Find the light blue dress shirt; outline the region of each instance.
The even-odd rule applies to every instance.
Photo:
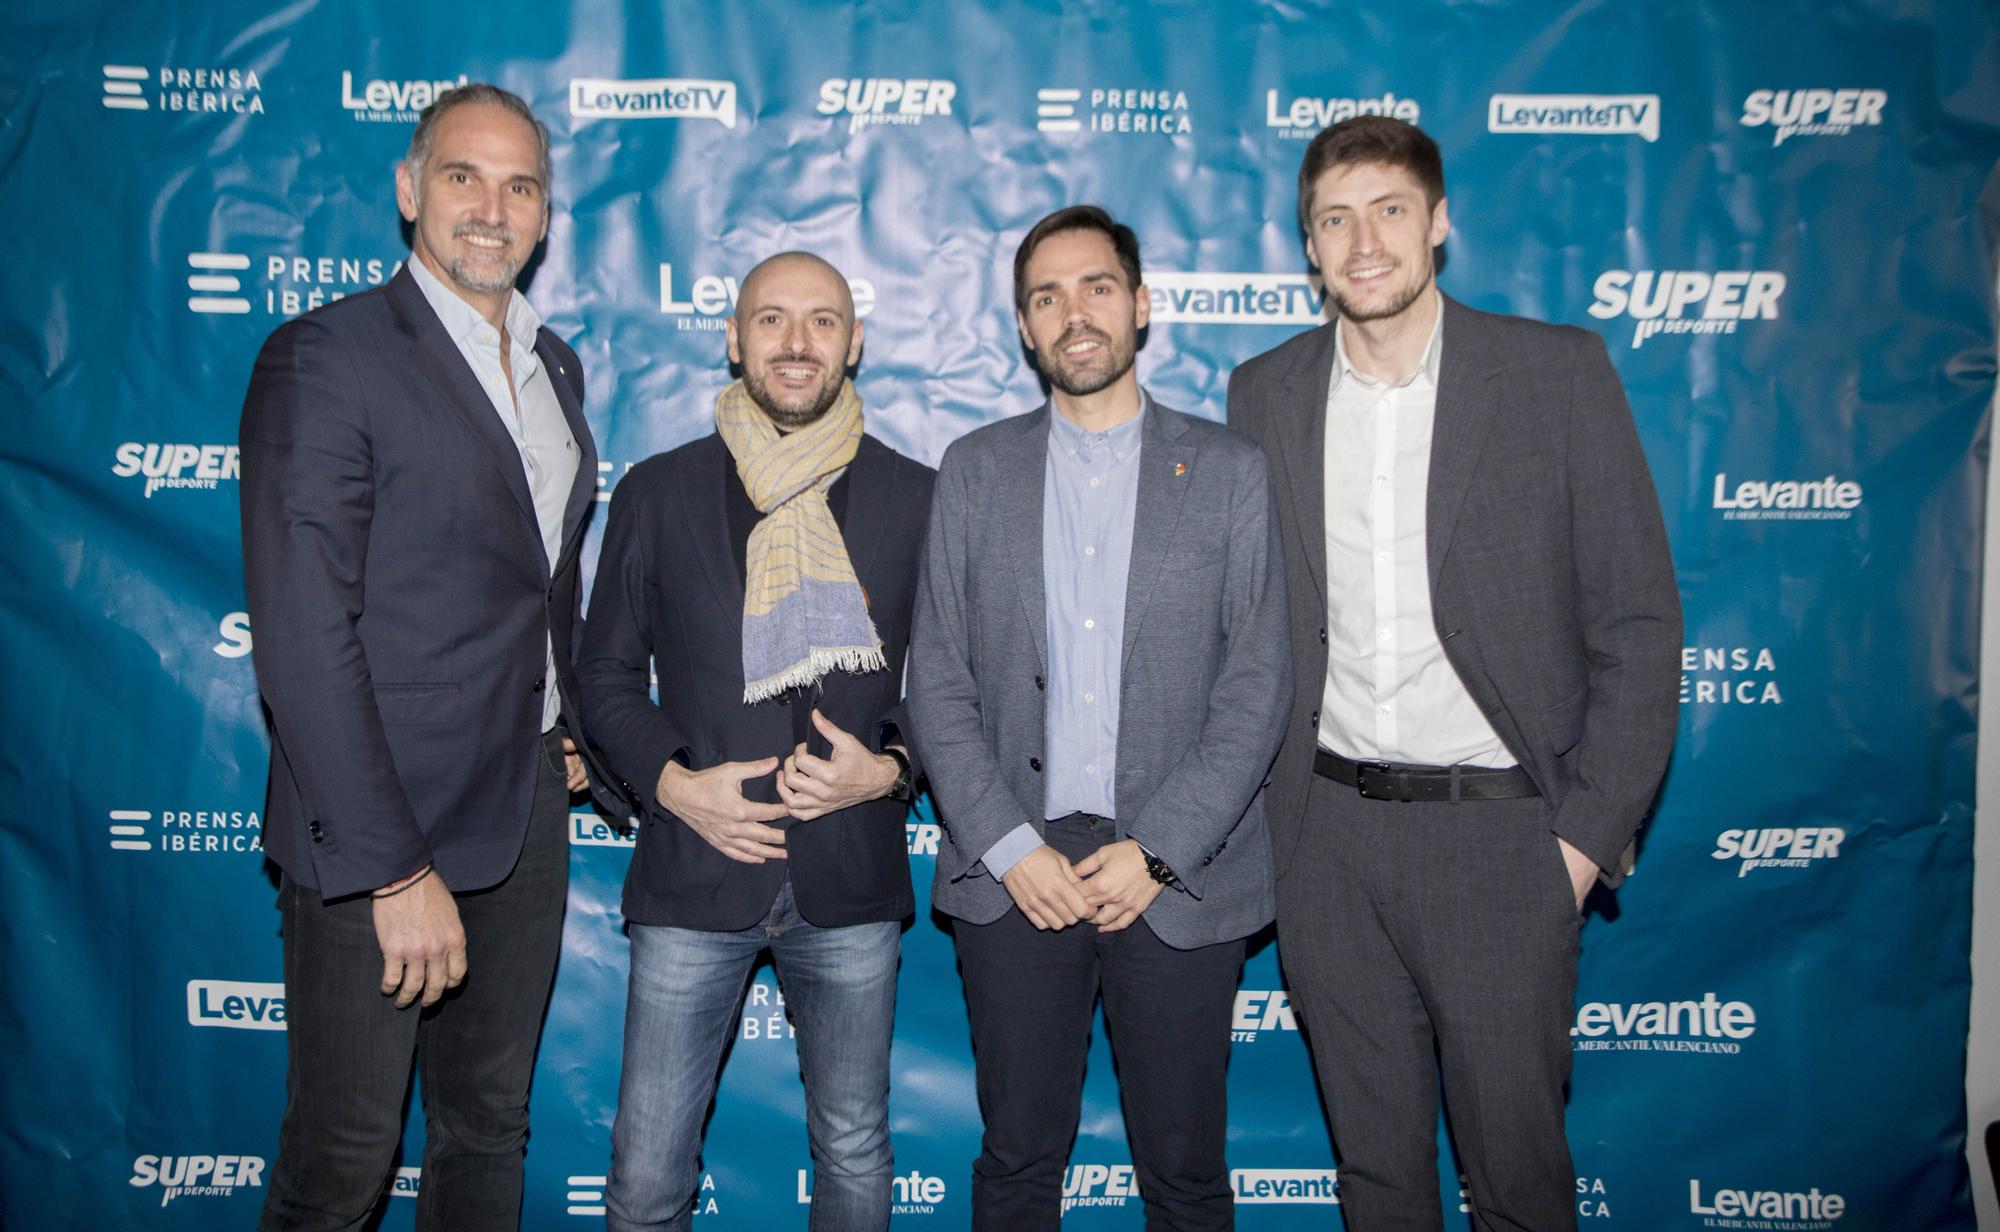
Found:
[[[413,254],[406,267],[473,372],[519,452],[535,509],[538,529],[551,569],[560,553],[566,507],[581,456],[548,374],[534,348],[542,320],[518,290],[511,291],[505,320],[512,385],[500,361],[501,334],[476,309],[451,290]],[[559,719],[561,701],[557,687],[552,643],[547,644],[542,732],[550,731]]]
[[[1105,432],[1088,433],[1051,406],[1043,508],[1043,556],[1047,645],[1044,819],[1055,819],[1079,812],[1115,817],[1115,781],[1125,604],[1140,475],[1139,456],[1151,398],[1142,392],[1141,414]],[[989,848],[982,859],[988,872],[998,880],[1042,840],[1031,824],[1023,823]]]

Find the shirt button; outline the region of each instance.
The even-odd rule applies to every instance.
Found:
[[[1094,619],[1086,618],[1083,623],[1086,629],[1094,629],[1095,625]]]
[[[1088,557],[1094,556],[1095,552],[1094,546],[1086,546],[1083,553]]]
[[[1392,635],[1391,629],[1385,627],[1378,630],[1378,640],[1388,641]]]
[[[1388,551],[1378,551],[1377,558],[1381,560],[1387,561],[1391,559],[1392,553]]]
[[[1088,691],[1083,694],[1083,700],[1090,703],[1094,702],[1095,698],[1094,692],[1088,692]]]
[[[1374,481],[1378,484],[1384,484],[1388,482],[1388,476],[1384,475],[1377,475]]]
[[[1101,480],[1097,477],[1092,477],[1089,481],[1089,486],[1093,488],[1100,486]]]
[[[1385,714],[1390,712],[1392,708],[1391,703],[1383,703],[1378,706],[1378,711]]]
[[[1086,765],[1085,769],[1087,773],[1094,775],[1097,771],[1097,766],[1094,763]]]

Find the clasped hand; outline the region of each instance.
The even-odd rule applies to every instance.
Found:
[[[1032,850],[1008,870],[1002,881],[1019,910],[1039,930],[1057,930],[1085,920],[1094,921],[1103,932],[1127,929],[1150,905],[1163,887],[1149,873],[1142,848],[1135,840],[1128,839],[1106,845],[1073,865],[1047,844]]]
[[[888,793],[899,771],[893,759],[877,755],[815,710],[810,717],[831,744],[831,757],[822,759],[808,755],[802,742],[781,764],[777,757],[721,763],[703,771],[692,771],[672,761],[664,768],[656,788],[657,800],[727,858],[751,864],[786,858],[786,832],[768,824],[788,816],[804,822]],[[748,800],[742,793],[742,783],[778,771],[776,789],[783,803],[766,804]]]

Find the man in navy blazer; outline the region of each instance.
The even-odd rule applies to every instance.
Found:
[[[761,953],[770,951],[795,1028],[815,1172],[809,1225],[817,1232],[887,1228],[893,1168],[888,1119],[889,1061],[901,928],[914,909],[904,830],[914,776],[899,699],[933,472],[867,435],[848,370],[859,358],[863,335],[846,279],[809,253],[779,253],[746,275],[728,329],[728,353],[743,375],[717,398],[717,431],[635,466],[614,492],[580,660],[589,726],[625,791],[639,801],[640,832],[623,899],[632,945],[621,1082],[606,1205],[612,1232],[689,1227],[704,1122],[750,974]],[[827,670],[814,653],[781,682],[750,668],[757,621],[787,603],[802,603],[811,648],[857,644],[831,635],[846,614],[860,643],[877,642],[880,658]],[[795,568],[759,572],[773,537],[801,500],[813,505],[815,570],[794,590]]]
[[[419,1063],[428,1128],[416,1222],[422,1228],[508,1228],[518,1224],[530,1075],[557,957],[567,882],[566,807],[586,778],[564,726],[580,713],[570,651],[577,610],[578,551],[597,473],[580,364],[513,286],[548,225],[548,135],[518,96],[477,84],[443,94],[422,116],[396,180],[399,208],[412,225],[412,258],[384,288],[344,299],[278,328],[259,354],[241,423],[243,544],[256,673],[271,717],[273,750],[263,842],[279,868],[288,1012],[288,1103],[262,1217],[266,1230],[360,1227],[379,1198],[398,1149],[413,1055]]]

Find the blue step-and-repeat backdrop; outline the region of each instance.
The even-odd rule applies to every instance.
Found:
[[[1011,323],[1009,260],[1026,226],[1056,206],[1094,200],[1133,223],[1144,243],[1154,316],[1140,371],[1161,400],[1219,418],[1231,367],[1323,319],[1294,219],[1294,177],[1306,139],[1331,120],[1374,111],[1421,122],[1445,149],[1454,231],[1441,281],[1467,303],[1599,330],[1630,392],[1674,545],[1687,616],[1678,750],[1635,877],[1585,925],[1570,1121],[1585,1228],[1970,1229],[1962,1152],[1980,545],[1995,319],[1977,200],[2000,149],[2000,39],[1985,3],[1471,3],[650,3],[24,2],[0,19],[0,371],[8,417],[0,443],[0,680],[8,718],[0,752],[0,1223],[9,1229],[249,1227],[275,1152],[286,1044],[277,915],[258,841],[267,756],[239,563],[237,415],[257,346],[285,318],[384,282],[406,255],[391,184],[418,110],[445,85],[491,79],[525,95],[554,132],[554,222],[527,294],[586,364],[603,500],[636,462],[706,432],[725,376],[722,327],[743,272],[776,249],[816,249],[851,277],[869,334],[858,381],[874,433],[928,463],[957,435],[1040,400]],[[601,1217],[628,962],[617,904],[630,846],[587,811],[576,812],[565,948],[534,1091],[527,1226],[582,1229]],[[1244,1228],[1339,1227],[1333,1160],[1274,947],[1265,939],[1246,968],[1233,1022],[1230,1159]],[[965,1010],[950,948],[921,896],[902,966],[893,1102],[898,1227],[964,1227],[978,1131]],[[768,967],[749,990],[707,1141],[699,1227],[800,1227],[811,1187],[794,1042]],[[1064,1197],[1077,1228],[1134,1227],[1141,1211],[1101,1038]],[[422,1123],[414,1113],[402,1169],[385,1179],[388,1228],[409,1225]],[[922,808],[908,822],[911,871],[928,884],[938,829]],[[1447,1140],[1440,1194],[1462,1210]]]

